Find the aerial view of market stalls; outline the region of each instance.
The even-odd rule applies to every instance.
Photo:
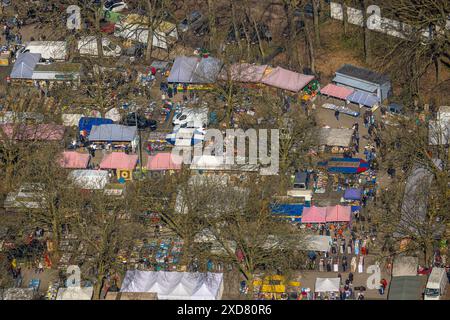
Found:
[[[153,36],[152,51],[148,51],[148,18],[137,13],[143,10],[122,1],[106,1],[100,27],[103,39],[81,32],[73,42],[41,34],[32,13],[22,14],[21,7],[3,4],[1,8],[12,16],[2,20],[0,68],[2,90],[0,94],[1,192],[0,255],[1,259],[0,298],[7,300],[25,299],[70,300],[163,299],[345,300],[384,299],[393,300],[446,299],[448,276],[448,147],[450,107],[447,93],[433,109],[427,102],[408,113],[409,104],[401,101],[398,81],[385,71],[353,58],[340,58],[331,64],[318,58],[316,64],[333,65],[328,69],[303,62],[304,69],[290,62],[289,45],[281,50],[277,29],[262,23],[255,31],[239,30],[234,20],[221,47],[209,38],[211,20],[200,10],[176,11],[179,20],[161,14]],[[195,153],[215,143],[210,132],[220,132],[226,137],[231,130],[279,129],[279,166],[274,175],[265,173],[270,164],[259,161],[227,162],[220,153]],[[324,29],[340,29],[339,16],[333,11],[339,4],[328,1],[320,19]],[[314,21],[306,6],[297,20],[307,26]],[[239,138],[238,143],[221,149],[238,155]],[[409,141],[418,141],[423,133],[426,140],[404,151]],[[426,230],[426,242],[415,237],[418,230]],[[243,144],[259,143],[248,132]],[[322,33],[322,42],[332,41],[333,34]],[[255,59],[253,51],[262,52],[262,58]],[[419,162],[412,154],[426,155]],[[315,53],[305,49],[305,57]],[[309,33],[303,26],[298,33]],[[247,45],[248,54],[241,54]]]

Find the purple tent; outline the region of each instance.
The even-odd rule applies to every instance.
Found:
[[[362,196],[362,189],[358,188],[350,188],[345,190],[344,197],[345,200],[360,200]]]

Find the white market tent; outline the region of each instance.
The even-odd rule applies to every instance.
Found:
[[[393,277],[406,276],[416,276],[419,263],[417,262],[419,261],[418,257],[406,256],[400,256],[396,258],[395,259],[393,263],[392,275]]]
[[[331,236],[315,235],[307,235],[302,242],[299,248],[299,249],[303,250],[316,251],[325,252],[329,252],[330,250],[332,241]]]
[[[343,147],[347,147],[350,145],[353,133],[353,129],[340,128],[342,129],[332,128],[320,128],[319,135],[319,139],[320,145],[332,146]]]
[[[159,300],[220,300],[223,292],[223,273],[195,273],[183,272],[149,271],[129,270],[126,274],[122,285],[121,292],[156,292]]]
[[[104,189],[109,182],[109,178],[108,171],[104,170],[72,170],[69,175],[69,179],[72,180],[75,185],[83,189],[95,190],[99,190]]]
[[[56,300],[91,300],[93,295],[94,290],[93,287],[69,287],[67,288],[60,288],[58,291],[57,295]]]
[[[78,126],[79,122],[79,120],[83,117],[85,117],[85,115],[81,114],[77,114],[65,113],[61,115],[63,125],[66,126],[70,127],[74,126]]]
[[[122,118],[120,112],[118,108],[113,108],[106,112],[105,117],[106,118],[113,120],[115,122],[119,122],[121,119]]]
[[[338,292],[340,288],[340,279],[338,278],[316,278],[315,288],[315,292]]]

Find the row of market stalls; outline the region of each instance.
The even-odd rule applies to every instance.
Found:
[[[188,84],[188,90],[209,89],[210,85],[218,81],[234,81],[261,87],[266,86],[284,90],[298,94],[304,91],[302,97],[308,98],[316,95],[319,88],[318,83],[313,75],[307,75],[288,70],[281,67],[273,68],[267,65],[259,65],[244,63],[237,63],[226,67],[219,59],[211,57],[193,57],[179,56],[175,60],[167,80],[169,83],[184,84]]]
[[[151,292],[156,293],[159,300],[220,300],[222,296],[224,288],[223,277],[223,273],[197,273],[181,272],[149,271],[129,270],[125,275],[120,292],[131,292],[136,293]]]
[[[386,75],[378,73],[359,67],[354,66],[349,64],[345,64],[335,72],[335,76],[332,80],[332,82],[321,89],[320,92],[323,95],[345,101],[349,103],[354,103],[362,107],[363,106],[370,108],[372,108],[378,105],[390,96],[392,92],[391,83],[389,77]]]
[[[138,164],[138,155],[132,154],[128,154],[121,152],[113,152],[105,155],[99,165],[99,170],[87,170],[91,157],[88,153],[83,153],[76,151],[64,151],[59,159],[59,163],[63,168],[70,169],[79,169],[73,171],[72,175],[78,180],[87,179],[91,181],[98,181],[100,190],[106,184],[109,176],[107,170],[115,171],[117,179],[131,180],[133,176],[133,172]],[[181,169],[181,160],[177,160],[177,156],[167,152],[161,152],[151,156],[147,156],[147,164],[142,168],[148,171],[169,171]]]
[[[317,223],[340,222],[350,222],[351,220],[352,207],[339,205],[334,206],[320,207],[314,206],[310,207],[297,203],[291,204],[281,204],[272,206],[272,215],[289,220],[293,222],[304,223]]]

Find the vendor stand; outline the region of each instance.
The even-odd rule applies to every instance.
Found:
[[[151,132],[148,137],[147,141],[147,145],[145,150],[150,156],[152,152],[158,151],[162,151],[170,147],[171,146],[166,140],[166,138],[167,134],[163,132]]]
[[[104,169],[111,170],[115,171],[119,183],[121,179],[128,181],[133,179],[132,174],[137,164],[138,160],[138,155],[131,155],[121,152],[113,152],[106,155],[102,160],[100,164],[100,169]]]
[[[315,284],[315,299],[318,300],[338,300],[339,298],[340,282],[340,278],[317,278]]]

